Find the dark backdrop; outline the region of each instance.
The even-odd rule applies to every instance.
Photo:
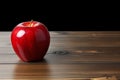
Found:
[[[50,31],[59,31],[63,30],[66,31],[64,30],[70,31],[68,30],[73,31],[79,31],[83,30],[81,31],[85,30],[84,31],[88,30],[86,31],[95,30],[99,31],[104,30],[120,30],[120,18],[114,17],[109,17],[101,16],[103,17],[97,16],[82,16],[76,15],[74,14],[73,16],[63,15],[62,16],[56,15],[29,15],[31,16],[25,15],[12,16],[10,15],[4,16],[0,16],[0,31],[10,31],[19,23],[24,21],[33,20],[39,21],[45,24]]]
[[[119,5],[117,6],[109,5],[111,6],[102,3],[103,4],[99,4],[94,2],[95,5],[85,2],[83,3],[78,0],[74,1],[66,0],[66,2],[61,0],[59,1],[53,1],[51,0],[42,2],[38,0],[38,1],[29,1],[24,2],[16,0],[16,3],[14,0],[14,3],[10,4],[5,7],[5,6],[0,7],[1,11],[0,16],[0,31],[10,31],[19,23],[25,21],[34,20],[39,21],[43,23],[47,26],[50,31],[62,31],[60,30],[67,31],[95,31],[108,30],[106,31],[115,30],[120,30],[120,23],[119,10],[117,9]],[[7,3],[9,3],[8,0]],[[5,3],[6,5],[6,2]],[[106,6],[108,7],[105,7]]]

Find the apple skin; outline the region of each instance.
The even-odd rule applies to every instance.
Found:
[[[40,22],[36,21],[28,21],[20,23],[12,30],[11,35],[11,41],[12,47],[16,54],[22,61],[27,62],[41,61],[44,57],[48,50],[50,42],[50,35],[48,30],[46,26]],[[31,23],[31,27],[30,25]]]

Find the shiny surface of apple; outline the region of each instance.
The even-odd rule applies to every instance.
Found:
[[[20,23],[19,23],[13,30],[11,34],[11,42],[13,49],[18,57],[23,61],[25,62],[38,61],[42,60],[47,52],[48,48],[49,48],[50,40],[50,35],[48,30],[46,26],[40,22],[36,21],[28,21]]]

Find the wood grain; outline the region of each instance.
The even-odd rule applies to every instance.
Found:
[[[51,41],[49,49],[43,60],[39,62],[35,62],[27,63],[20,61],[18,57],[15,54],[11,46],[10,37],[11,32],[0,32],[0,80],[88,80],[99,77],[114,76],[118,77],[116,78],[120,80],[120,31],[52,31],[50,32],[51,40]]]

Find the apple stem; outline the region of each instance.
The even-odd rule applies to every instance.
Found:
[[[33,23],[33,20],[31,20],[30,23],[30,27],[34,26],[33,25],[32,21]]]

